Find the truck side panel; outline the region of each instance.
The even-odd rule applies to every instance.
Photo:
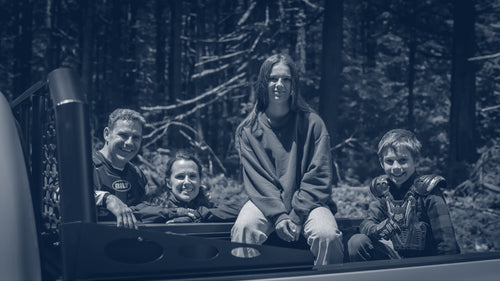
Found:
[[[7,280],[41,280],[41,275],[39,251],[35,220],[26,166],[16,124],[8,103],[5,97],[0,92],[0,199],[0,279]]]

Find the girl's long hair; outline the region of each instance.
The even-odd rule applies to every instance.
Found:
[[[283,54],[275,54],[266,59],[261,66],[257,81],[257,95],[256,102],[252,110],[244,120],[239,125],[236,130],[235,137],[235,145],[237,150],[239,151],[241,134],[244,128],[250,127],[252,131],[257,130],[257,117],[259,112],[265,111],[269,103],[268,87],[270,78],[270,74],[274,65],[281,63],[289,67],[291,76],[291,86],[290,107],[291,111],[295,111],[312,112],[313,110],[306,102],[299,93],[298,85],[299,81],[298,71],[293,61],[290,56]]]

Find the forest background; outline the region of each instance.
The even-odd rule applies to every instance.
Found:
[[[102,145],[102,133],[109,113],[120,106],[139,110],[148,120],[141,152],[135,160],[150,178],[150,195],[164,191],[164,164],[173,148],[190,148],[200,155],[206,165],[204,171],[206,184],[214,201],[241,201],[244,197],[238,156],[233,144],[235,128],[252,108],[255,98],[254,86],[260,65],[267,56],[276,53],[288,53],[296,60],[301,76],[301,93],[325,121],[332,137],[332,152],[336,178],[333,196],[338,205],[340,217],[364,217],[370,198],[367,187],[371,178],[382,173],[376,154],[377,143],[385,132],[394,128],[405,128],[415,132],[423,144],[420,173],[439,173],[447,177],[449,187],[445,191],[461,248],[465,251],[500,250],[500,230],[498,224],[500,213],[500,86],[500,1],[446,0],[425,1],[409,0],[184,0],[98,0],[94,1],[76,0],[0,0],[0,90],[11,101],[55,68],[70,67],[80,75],[90,110],[93,145],[96,150]]]

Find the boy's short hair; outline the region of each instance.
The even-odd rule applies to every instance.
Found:
[[[384,155],[388,149],[392,149],[396,150],[400,148],[406,148],[412,155],[415,160],[419,159],[420,155],[421,147],[421,143],[417,138],[415,134],[410,131],[403,129],[394,129],[387,132],[381,139],[378,145],[378,157],[382,163]]]
[[[146,122],[145,118],[138,112],[134,110],[130,109],[118,108],[113,111],[109,116],[108,121],[108,128],[112,131],[115,125],[118,120],[129,120],[136,121],[140,123],[143,130],[146,123]]]

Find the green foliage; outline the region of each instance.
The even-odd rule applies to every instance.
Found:
[[[244,190],[244,186],[241,182],[234,179],[228,178],[222,174],[220,174],[213,177],[208,177],[206,183],[209,188],[208,189],[209,200],[215,204],[215,205],[219,205],[223,204],[231,206],[239,206],[240,209],[247,200],[248,200],[248,196]]]
[[[488,208],[488,201],[496,201],[500,200],[500,195],[497,193],[488,193],[477,196],[453,197],[446,197],[455,230],[456,238],[463,253],[472,252],[500,251],[500,228],[498,222],[500,215],[500,210],[497,204],[496,209]]]
[[[462,196],[473,196],[481,194],[485,191],[500,192],[500,144],[498,139],[493,141],[491,147],[485,147],[480,150],[481,156],[472,168],[471,166],[470,178],[459,185],[453,191],[455,195]],[[500,208],[500,205],[496,206]]]
[[[369,190],[368,186],[357,187],[341,186],[343,187],[333,188],[332,193],[332,199],[337,205],[338,210],[335,216],[338,218],[366,218],[370,202],[374,199]]]

